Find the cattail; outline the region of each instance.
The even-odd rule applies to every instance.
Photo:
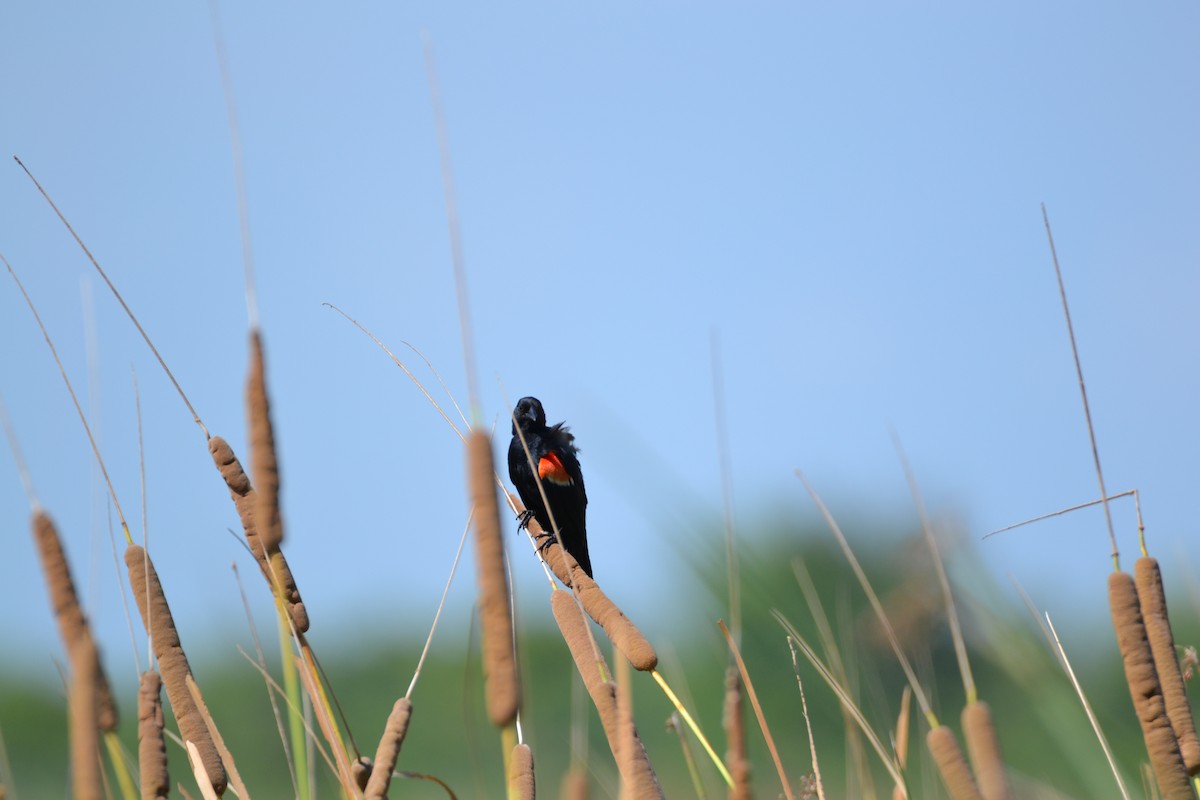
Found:
[[[732,800],[750,800],[753,796],[750,777],[750,763],[746,756],[745,730],[742,709],[743,692],[740,676],[736,667],[731,665],[726,669],[723,714],[723,725],[726,735],[727,745],[725,761],[733,781],[733,786],[729,787],[728,797]]]
[[[1157,560],[1149,557],[1137,559],[1135,566],[1135,578],[1141,610],[1159,679],[1168,717],[1178,742],[1182,758],[1189,774],[1196,775],[1200,770],[1200,745],[1177,655],[1173,633],[1170,624],[1161,573]]]
[[[978,781],[980,792],[986,800],[1009,800],[1010,791],[1006,772],[993,719],[988,705],[980,700],[965,705],[962,714],[963,732],[971,764]]]
[[[1126,677],[1137,716],[1141,725],[1149,756],[1161,793],[1166,800],[1195,800],[1179,747],[1167,713],[1144,622],[1134,579],[1127,573],[1117,571],[1110,574],[1108,581],[1108,596],[1119,648],[1122,655]]]
[[[227,777],[215,745],[187,687],[187,679],[191,671],[158,576],[145,550],[137,545],[129,545],[125,552],[125,559],[130,578],[131,588],[148,635],[153,645],[165,687],[183,739],[194,743],[200,754],[202,763],[216,793],[222,795],[227,787]]]
[[[623,783],[631,789],[637,798],[663,797],[662,790],[636,731],[632,732],[633,744],[629,758],[621,759],[621,732],[618,720],[615,685],[610,681],[603,680],[600,669],[603,659],[593,648],[586,628],[587,623],[570,592],[552,591],[551,596],[553,613],[587,689],[599,714],[610,748],[617,759]],[[609,672],[606,664],[603,671]]]
[[[517,800],[534,800],[536,796],[536,788],[534,768],[534,760],[530,746],[522,743],[515,746],[511,755],[508,780],[508,797]]]
[[[587,772],[585,767],[575,763],[568,770],[561,781],[559,794],[560,800],[589,800],[590,791]]]
[[[256,499],[254,508],[257,531],[266,552],[277,550],[282,543],[284,534],[279,502],[280,481],[275,440],[270,414],[270,405],[266,387],[263,347],[260,333],[256,328],[250,335],[250,366],[246,390],[247,416],[250,422],[251,462],[256,490]]]
[[[944,724],[931,729],[927,736],[926,742],[941,776],[948,793],[952,800],[983,800],[953,732]]]
[[[657,656],[653,647],[640,631],[620,610],[617,606],[599,587],[594,580],[578,569],[575,560],[553,539],[541,551],[547,563],[565,585],[573,585],[584,609],[603,629],[617,650],[621,652],[634,668],[640,671],[651,671],[657,667]],[[531,518],[528,523],[529,532],[536,537],[544,533],[537,521]],[[510,493],[510,497],[519,511],[523,508],[518,499]]]
[[[467,450],[468,488],[473,509],[481,630],[481,642],[486,688],[486,703],[489,717],[495,726],[504,727],[515,720],[520,705],[520,684],[516,660],[503,541],[501,537],[497,496],[493,480],[494,468],[490,437],[484,430],[474,429],[469,436]]]
[[[220,435],[209,438],[208,446],[215,465],[226,483],[240,518],[248,544],[270,586],[275,590],[275,579],[277,579],[293,623],[299,632],[304,633],[308,631],[310,623],[308,613],[299,593],[295,579],[286,560],[281,551],[267,552],[258,534],[255,523],[254,510],[257,497],[248,477],[230,445]]]
[[[402,697],[396,701],[385,726],[385,730],[380,740],[365,789],[365,800],[385,800],[398,756],[406,735],[412,711],[412,704],[408,699]]]
[[[42,565],[54,615],[58,623],[65,650],[69,654],[77,642],[84,640],[95,643],[86,618],[81,608],[60,537],[52,520],[44,511],[36,511],[32,518],[32,530]],[[98,683],[97,688],[99,729],[106,732],[115,731],[118,723],[117,711],[111,688],[103,669],[98,662],[96,675]]]
[[[77,638],[69,652],[72,670],[69,698],[72,783],[76,800],[102,800],[103,794],[99,750],[100,741],[98,719],[98,655],[94,644],[88,636]]]
[[[624,666],[617,661],[618,674],[616,686],[616,701],[619,750],[617,754],[618,771],[622,777],[619,793],[620,800],[638,800],[640,787],[634,787],[623,776],[639,774],[639,759],[645,757],[644,749],[639,746],[638,735],[634,721],[628,664]]]
[[[141,795],[144,800],[160,800],[169,796],[170,784],[164,734],[164,716],[161,701],[161,677],[152,669],[141,674],[138,698],[138,730]]]

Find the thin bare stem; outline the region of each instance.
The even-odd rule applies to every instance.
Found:
[[[375,342],[413,382],[464,443],[467,441],[464,433],[459,429],[425,387],[395,354],[376,336],[368,329],[337,306],[325,301],[321,304],[337,312]]]
[[[1119,569],[1119,554],[1101,464],[1078,348],[1071,319],[1064,282],[1045,205],[1043,202],[1041,208],[1067,327],[1082,400],[1091,448],[1111,545],[1114,569]]]
[[[711,760],[717,768],[726,784],[731,787],[735,784],[723,762],[716,753],[698,725],[665,680],[657,670],[652,670],[651,675],[659,685],[685,722],[700,742]]]
[[[287,733],[279,707],[268,676],[265,655],[236,562],[231,565],[254,646],[259,672],[266,677],[267,693],[288,766],[288,773],[293,785],[293,794],[299,798],[299,789]],[[246,547],[245,540],[230,531],[236,540]]]
[[[953,643],[964,687],[967,704],[973,703],[977,698],[977,690],[966,649],[959,618],[950,585],[935,537],[930,519],[914,473],[897,432],[893,429],[891,433],[894,445],[901,463],[920,522],[923,534],[931,554],[942,593]]]
[[[1010,525],[990,532],[980,538],[986,539],[998,534],[1029,524],[1065,514],[1073,511],[1104,503],[1105,499],[1098,499],[1045,514]],[[1131,495],[1136,495],[1138,490],[1134,489],[1108,496],[1106,500],[1110,501]]]
[[[828,525],[831,529],[870,603],[911,686],[922,710],[933,728],[937,728],[938,724],[928,699],[900,645],[898,638],[883,608],[882,604],[866,576],[857,558],[849,546],[847,539],[832,515],[801,470],[797,469],[795,473],[802,482]]]
[[[419,659],[411,681],[404,696],[405,700],[411,700],[411,696],[430,648],[449,590],[454,578],[469,531],[474,512],[473,507],[469,514],[453,561],[451,570],[445,586],[428,636]]]
[[[710,347],[715,419],[723,512],[729,601],[730,624],[735,640],[741,641],[741,609],[739,573],[734,538],[733,487],[730,463],[730,452],[724,400],[724,383],[719,336],[714,326],[710,336]]]
[[[177,381],[138,320],[94,256],[42,186],[18,157],[14,155],[14,159],[25,172],[65,226],[112,292],[141,335],[164,370],[187,407],[197,425],[201,428],[207,440],[209,433]]]
[[[794,800],[794,795],[773,738],[759,702],[747,669],[732,635],[723,622],[719,620],[718,625],[726,639],[730,651],[736,663],[762,732],[769,751],[771,754],[786,797],[790,800]]]
[[[231,143],[232,158],[245,276],[245,292],[249,324],[252,329],[260,326],[256,296],[255,276],[242,147],[239,122],[231,72],[220,19],[218,0],[209,0],[209,6],[214,48],[219,68],[223,95],[226,107]]]
[[[813,766],[815,786],[819,800],[825,800],[823,783],[820,772],[819,763],[811,721],[808,712],[805,694],[799,672],[797,653],[795,641],[789,636],[787,640],[793,663],[802,704],[802,712],[805,722]],[[906,687],[906,697],[911,695],[911,690]]]
[[[0,397],[0,423],[3,427],[22,484],[30,504],[32,512],[36,514],[43,509],[36,495],[30,473],[5,404],[1,395]]]
[[[5,257],[0,253],[0,259],[5,265],[24,298],[38,325],[57,365],[86,433],[105,480],[122,525],[127,541],[132,542],[128,526],[94,437],[75,393],[51,339],[33,303],[15,272]]]
[[[469,427],[469,423],[465,415],[462,411],[453,394],[441,376],[439,372],[428,358],[414,345],[408,341],[401,339],[399,342],[407,347],[420,357],[427,366],[446,394],[459,416],[463,423],[464,427]]]
[[[901,771],[851,696],[847,688],[840,683],[790,622],[777,610],[772,610],[773,615],[804,654],[809,662],[835,694],[850,716],[860,728],[897,785],[902,790],[904,798],[908,797],[907,784]]]
[[[1091,706],[1078,681],[1049,615],[1048,611],[1045,615],[1045,620],[1051,634],[1060,662],[1067,674],[1082,704],[1099,742],[1124,800],[1129,800],[1130,796],[1123,781],[1110,748]]]
[[[447,128],[432,43],[428,33],[422,32],[422,38],[428,84],[435,118],[446,209],[447,214],[464,355],[464,364],[467,378],[469,402],[473,419],[478,419],[480,410],[475,361],[465,274],[465,265]]]
[[[271,692],[284,700],[290,710],[297,715],[306,731],[306,739],[311,745],[315,745],[317,752],[325,762],[331,771],[336,772],[337,768],[329,754],[319,740],[318,731],[311,725],[310,716],[291,702],[284,687],[280,686],[270,674],[265,666],[258,663],[239,645],[236,649],[252,667],[258,671]],[[309,696],[303,695],[306,700]]]

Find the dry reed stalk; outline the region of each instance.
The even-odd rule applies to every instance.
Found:
[[[951,800],[983,800],[966,760],[951,729],[943,724],[929,730],[926,740],[927,746],[931,753]]]
[[[364,790],[366,800],[385,800],[398,756],[407,732],[412,712],[412,703],[406,698],[402,697],[396,701],[385,726],[385,730],[380,740],[370,771],[370,775]]]
[[[1115,630],[1131,695],[1160,791],[1166,800],[1195,800],[1175,734],[1168,716],[1134,580],[1127,572],[1115,571],[1108,578],[1108,595]]]
[[[161,800],[169,796],[170,784],[164,730],[165,721],[161,701],[161,678],[155,670],[151,669],[141,674],[138,696],[138,751],[140,772],[141,796],[144,800]]]
[[[239,460],[229,444],[221,436],[212,436],[207,444],[215,465],[226,483],[242,524],[247,543],[256,559],[264,576],[274,592],[276,577],[294,625],[299,632],[304,633],[308,631],[310,623],[308,613],[299,593],[295,579],[282,552],[268,553],[257,531],[254,514],[257,495]]]
[[[894,740],[894,747],[897,763],[902,770],[906,765],[909,747],[912,692],[911,687],[905,686],[902,694],[900,711],[898,715]],[[903,800],[906,796],[905,789],[897,784],[893,789],[893,800]]]
[[[223,739],[208,708],[201,692],[193,677],[189,673],[186,677],[186,684],[189,692],[196,706],[198,713],[204,722],[213,740],[223,764],[227,768],[229,783],[240,800],[249,800],[249,794],[237,769],[235,760],[225,744]]]
[[[534,767],[534,760],[530,746],[522,743],[516,745],[513,749],[510,761],[508,781],[508,797],[512,800],[536,800],[536,787]]]
[[[331,710],[320,685],[314,660],[310,660],[312,656],[311,650],[306,650],[304,657],[294,656],[298,677],[312,702],[311,706],[322,734],[330,746],[331,753],[335,763],[335,773],[343,791],[352,800],[363,797],[356,784],[353,770],[331,714]]]
[[[187,687],[187,679],[191,671],[158,576],[152,562],[144,549],[135,544],[126,547],[125,558],[133,595],[136,601],[147,633],[153,645],[165,687],[183,739],[194,743],[200,754],[205,772],[211,781],[213,790],[219,795],[224,793],[228,780],[216,747]]]
[[[577,568],[577,562],[555,541],[551,540],[542,550],[543,558],[564,585],[573,586],[583,608],[604,630],[609,639],[634,668],[640,671],[651,671],[657,668],[657,655],[653,647],[636,626],[623,614],[619,608],[599,587],[594,580]],[[542,536],[544,532],[535,519],[530,519],[528,525],[529,533],[536,538]],[[525,509],[516,496],[509,494],[510,499],[519,514]]]
[[[1159,679],[1168,717],[1177,739],[1182,757],[1189,774],[1196,775],[1200,770],[1200,743],[1183,679],[1170,622],[1160,568],[1156,559],[1147,556],[1138,559],[1135,565],[1135,578],[1141,610]]]
[[[638,757],[637,735],[634,719],[629,666],[628,662],[619,658],[616,662],[616,673],[615,677],[616,693],[617,723],[619,734],[619,751],[617,756],[619,775],[634,774],[637,766],[634,760]],[[621,777],[618,794],[619,800],[637,800],[636,789]]]
[[[587,623],[573,597],[566,591],[552,591],[551,596],[553,613],[587,689],[599,714],[610,747],[621,771],[622,781],[633,789],[637,798],[663,797],[662,790],[640,739],[634,730],[633,758],[625,763],[620,760],[620,730],[617,717],[616,686],[610,681],[603,680],[601,666],[606,674],[610,674],[607,666],[594,652],[587,629]]]
[[[571,766],[563,778],[559,792],[560,800],[590,800],[590,790],[586,768],[577,764]]]
[[[97,649],[89,636],[84,636],[75,640],[69,651],[72,673],[69,694],[71,761],[73,796],[77,800],[101,800],[104,796],[100,762],[100,741],[98,717],[98,679],[99,667]]]
[[[961,718],[964,736],[972,768],[977,779],[980,791],[985,800],[1009,800],[1011,793],[993,718],[987,703],[977,700],[964,706]]]
[[[250,335],[250,366],[246,388],[247,417],[250,423],[250,444],[253,481],[255,489],[254,517],[257,531],[264,549],[268,553],[278,550],[283,540],[284,533],[279,501],[280,479],[274,434],[270,414],[270,404],[265,381],[265,368],[261,332],[255,328]]]
[[[723,725],[726,734],[727,746],[725,762],[735,784],[728,791],[729,800],[750,800],[753,796],[750,778],[750,763],[746,756],[745,730],[742,709],[743,691],[737,667],[732,665],[726,669],[723,714]]]
[[[503,541],[501,536],[496,488],[493,482],[494,467],[490,436],[483,429],[473,429],[467,441],[467,468],[468,488],[473,509],[481,632],[481,645],[484,667],[486,702],[489,718],[495,727],[504,727],[515,721],[520,703],[520,680],[517,666]]]
[[[82,610],[58,532],[51,518],[43,511],[34,511],[32,519],[32,531],[41,561],[53,612],[58,624],[65,649],[69,655],[76,643],[84,640],[94,642],[86,617]],[[115,731],[118,723],[117,712],[110,685],[102,667],[98,664],[97,674],[98,718],[99,730],[106,732]]]
[[[769,752],[775,765],[782,785],[784,796],[789,800],[794,800],[795,796],[791,787],[781,758],[768,725],[748,670],[736,642],[723,620],[718,620],[717,624],[725,638],[727,645],[736,665]]]

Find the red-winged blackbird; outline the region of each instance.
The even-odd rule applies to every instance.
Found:
[[[590,578],[592,573],[586,538],[586,515],[587,497],[573,436],[562,422],[548,427],[544,410],[540,401],[533,397],[525,397],[518,401],[514,411],[513,435],[508,454],[509,476],[527,510],[549,535],[554,529],[538,486],[540,480],[558,528],[559,542],[575,559]],[[517,429],[518,424],[537,468],[535,473],[530,464]],[[522,526],[529,520],[525,516]]]

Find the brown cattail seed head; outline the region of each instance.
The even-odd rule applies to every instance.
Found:
[[[588,623],[580,611],[573,596],[567,591],[552,591],[552,611],[587,689],[599,714],[611,750],[618,763],[623,784],[638,798],[663,797],[662,790],[637,732],[625,732],[625,742],[632,738],[633,747],[622,747],[622,731],[619,723],[615,684],[602,678],[600,666],[604,659],[594,650],[586,627]],[[603,672],[610,673],[606,664]]]
[[[520,701],[520,684],[517,668],[503,540],[500,533],[499,514],[490,437],[484,430],[474,429],[469,436],[467,450],[468,486],[472,505],[483,656],[488,715],[494,726],[503,727],[515,720]]]
[[[952,800],[983,800],[952,731],[944,725],[939,725],[927,734],[926,742],[941,776],[948,793]]]
[[[508,797],[514,800],[536,800],[536,788],[534,768],[534,761],[531,748],[526,744],[519,744],[514,747],[511,756],[508,780]]]
[[[258,532],[267,553],[278,549],[283,539],[283,525],[279,503],[280,480],[276,446],[270,414],[270,405],[265,382],[265,369],[262,340],[259,330],[253,330],[250,339],[250,366],[246,389],[247,415],[250,422],[251,460],[257,499],[254,513]]]
[[[1143,618],[1159,678],[1167,714],[1179,744],[1181,754],[1189,774],[1196,775],[1200,770],[1200,745],[1176,650],[1173,632],[1171,628],[1161,573],[1157,560],[1149,557],[1142,557],[1135,563],[1135,580]]]
[[[406,697],[396,701],[387,721],[384,732],[380,740],[373,763],[370,768],[370,776],[365,788],[365,800],[385,800],[397,759],[408,729],[412,711],[412,704]]]
[[[1143,733],[1151,763],[1162,795],[1169,800],[1195,800],[1173,729],[1167,715],[1156,668],[1142,615],[1134,579],[1125,572],[1113,572],[1108,578],[1108,593],[1111,612],[1131,696]]]
[[[161,800],[169,796],[170,784],[164,734],[164,717],[161,701],[161,678],[155,670],[149,670],[141,674],[138,698],[138,729],[141,794],[143,800]]]
[[[147,632],[152,641],[164,684],[183,739],[194,743],[200,754],[204,768],[217,794],[223,794],[227,785],[227,777],[215,745],[187,687],[186,680],[191,671],[158,576],[144,549],[137,545],[129,545],[125,552],[125,560],[130,578],[131,588]]]
[[[962,714],[963,732],[971,763],[978,781],[980,791],[985,800],[1008,800],[1011,796],[1005,767],[994,722],[988,705],[980,700],[965,705]]]
[[[58,623],[61,637],[68,655],[77,642],[83,639],[94,642],[89,625],[80,605],[63,547],[57,529],[49,515],[42,511],[36,511],[32,518],[32,530],[44,573],[53,612]],[[115,731],[118,723],[117,709],[107,677],[102,666],[98,663],[97,680],[99,726],[101,731]]]

